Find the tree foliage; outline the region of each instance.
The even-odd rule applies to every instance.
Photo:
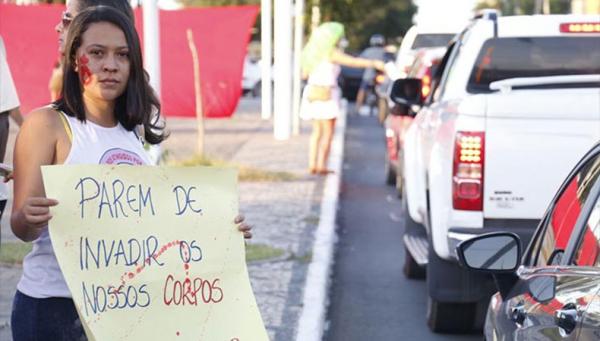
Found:
[[[534,14],[536,0],[482,0],[478,2],[476,9],[489,8],[494,8],[500,10],[503,15],[523,15]],[[571,0],[550,0],[550,8],[551,14],[561,14],[570,13],[571,7]]]
[[[394,42],[398,38],[403,36],[412,24],[412,17],[416,11],[416,7],[411,0],[345,0],[327,1],[329,0],[317,1],[313,0],[311,4],[320,5],[322,21],[337,21],[345,24],[346,36],[349,41],[349,48],[352,50],[358,50],[364,48],[368,43],[370,36],[377,33],[384,35],[389,42]],[[310,10],[310,1],[307,1],[307,10]],[[310,22],[310,13],[307,14],[307,22]]]
[[[357,51],[366,46],[371,35],[377,33],[384,35],[389,42],[394,42],[404,34],[412,24],[412,19],[417,7],[409,0],[305,0],[305,34],[309,33],[311,20],[312,6],[318,6],[321,11],[321,21],[337,21],[344,24],[346,31],[346,36],[349,41],[349,49]],[[260,5],[260,0],[181,0],[185,6],[214,6],[237,5]],[[255,25],[257,34],[252,39],[260,39],[260,19]]]

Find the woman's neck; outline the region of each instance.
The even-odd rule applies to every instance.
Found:
[[[85,107],[86,120],[88,120],[98,125],[105,127],[114,127],[117,123],[114,112],[115,105],[115,101],[110,101],[100,100],[92,98],[86,97],[84,93],[83,99]]]

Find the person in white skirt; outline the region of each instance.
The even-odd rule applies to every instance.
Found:
[[[341,91],[337,83],[341,65],[358,68],[375,68],[379,70],[384,70],[384,64],[380,61],[358,58],[345,54],[337,48],[339,41],[344,35],[344,28],[342,24],[335,22],[327,22],[320,25],[312,34],[302,53],[302,72],[307,81],[307,85],[304,89],[301,102],[300,117],[306,120],[312,120],[313,126],[309,149],[309,159],[308,170],[310,174],[326,175],[332,171],[326,169],[336,120],[341,113]]]

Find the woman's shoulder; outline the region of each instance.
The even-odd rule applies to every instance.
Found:
[[[35,109],[26,116],[25,120],[21,129],[45,130],[45,131],[57,129],[61,127],[61,123],[60,114],[56,109],[49,105]]]

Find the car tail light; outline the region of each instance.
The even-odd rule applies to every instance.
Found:
[[[421,90],[422,94],[422,99],[425,100],[431,91],[431,68],[427,68],[426,74],[422,77],[422,85]]]
[[[583,23],[564,23],[560,24],[560,32],[563,33],[600,33],[600,22],[585,22]]]
[[[455,148],[453,164],[453,208],[459,210],[481,211],[483,207],[484,162],[485,150],[485,132],[457,132],[455,142]]]
[[[385,132],[386,138],[386,142],[389,160],[393,161],[397,161],[398,157],[398,153],[396,144],[397,142],[396,134],[395,134],[394,130],[390,128],[386,128]]]

